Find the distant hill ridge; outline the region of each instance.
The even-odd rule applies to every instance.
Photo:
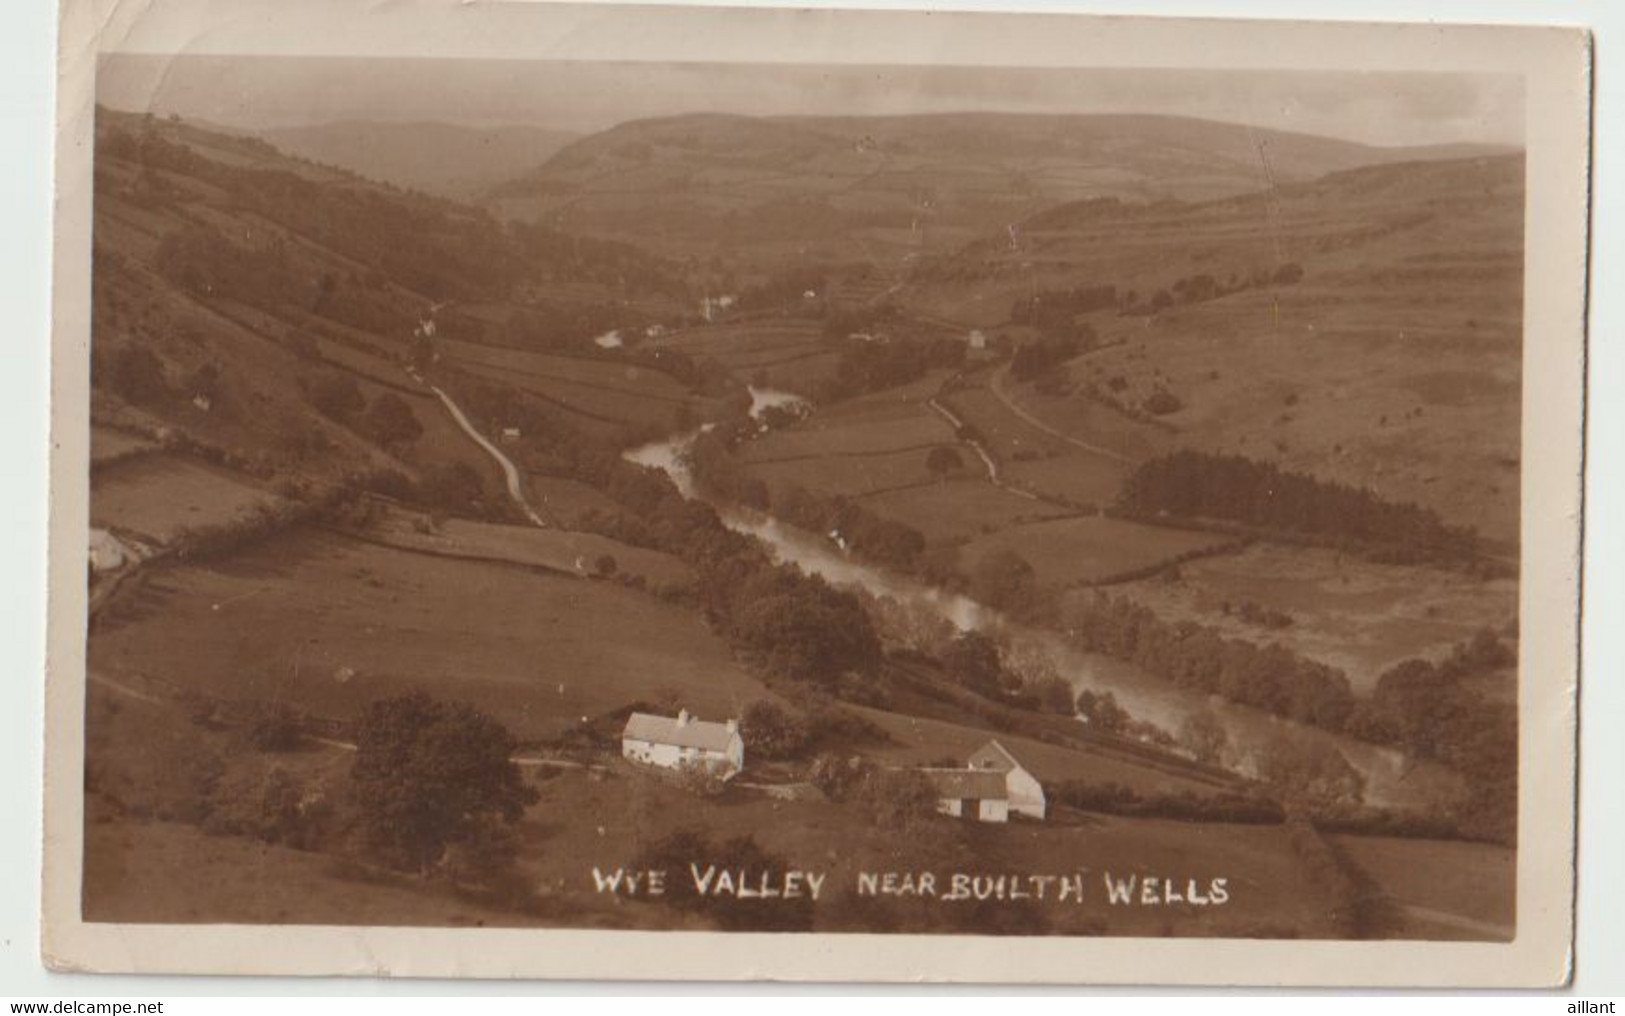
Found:
[[[755,117],[714,112],[629,121],[565,145],[542,164],[491,190],[485,203],[505,217],[539,220],[590,233],[659,238],[670,246],[812,244],[851,256],[856,245],[877,253],[877,243],[942,250],[1064,203],[1106,197],[1137,202],[1215,200],[1363,166],[1505,152],[1496,146],[1381,147],[1322,136],[1177,116],[1116,114],[949,113],[856,117],[800,116]]]
[[[261,130],[258,135],[287,153],[347,169],[366,177],[440,196],[466,200],[541,163],[580,136],[576,133],[528,125],[473,127],[436,122],[346,121]]]

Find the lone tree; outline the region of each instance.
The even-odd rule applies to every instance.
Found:
[[[928,471],[940,480],[945,479],[948,475],[960,471],[964,466],[963,460],[957,451],[951,447],[944,445],[938,445],[930,450],[926,457],[925,464]]]
[[[455,847],[458,853],[489,854],[503,833],[502,826],[517,823],[525,805],[537,800],[537,791],[523,782],[518,767],[509,759],[516,742],[506,727],[465,703],[439,701],[419,693],[372,703],[362,717],[357,732],[357,756],[351,775],[360,805],[362,834],[369,850],[386,864],[425,875]]]

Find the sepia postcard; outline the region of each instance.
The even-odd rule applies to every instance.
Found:
[[[67,0],[61,16],[43,962],[77,971],[444,977],[1552,987],[1571,976],[1591,43],[1583,28],[1198,20],[995,13],[529,3]]]

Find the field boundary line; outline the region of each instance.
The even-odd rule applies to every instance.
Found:
[[[1003,386],[1010,370],[1007,366],[994,371],[989,378],[988,390],[1009,410],[1020,419],[1051,436],[1088,452],[1133,466],[1136,460],[1124,454],[1078,439],[1055,428],[1019,406],[1008,396]]]

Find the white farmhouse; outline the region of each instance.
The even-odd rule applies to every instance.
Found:
[[[622,755],[630,761],[673,769],[688,765],[696,765],[727,773],[739,772],[744,766],[744,748],[737,721],[732,719],[722,723],[703,721],[691,716],[685,708],[675,718],[635,712],[630,715],[622,735]]]
[[[1006,822],[1013,813],[1042,821],[1046,814],[1046,800],[1041,784],[998,741],[992,740],[972,754],[966,768],[927,768],[922,771],[938,792],[938,811],[951,816],[990,822]]]

